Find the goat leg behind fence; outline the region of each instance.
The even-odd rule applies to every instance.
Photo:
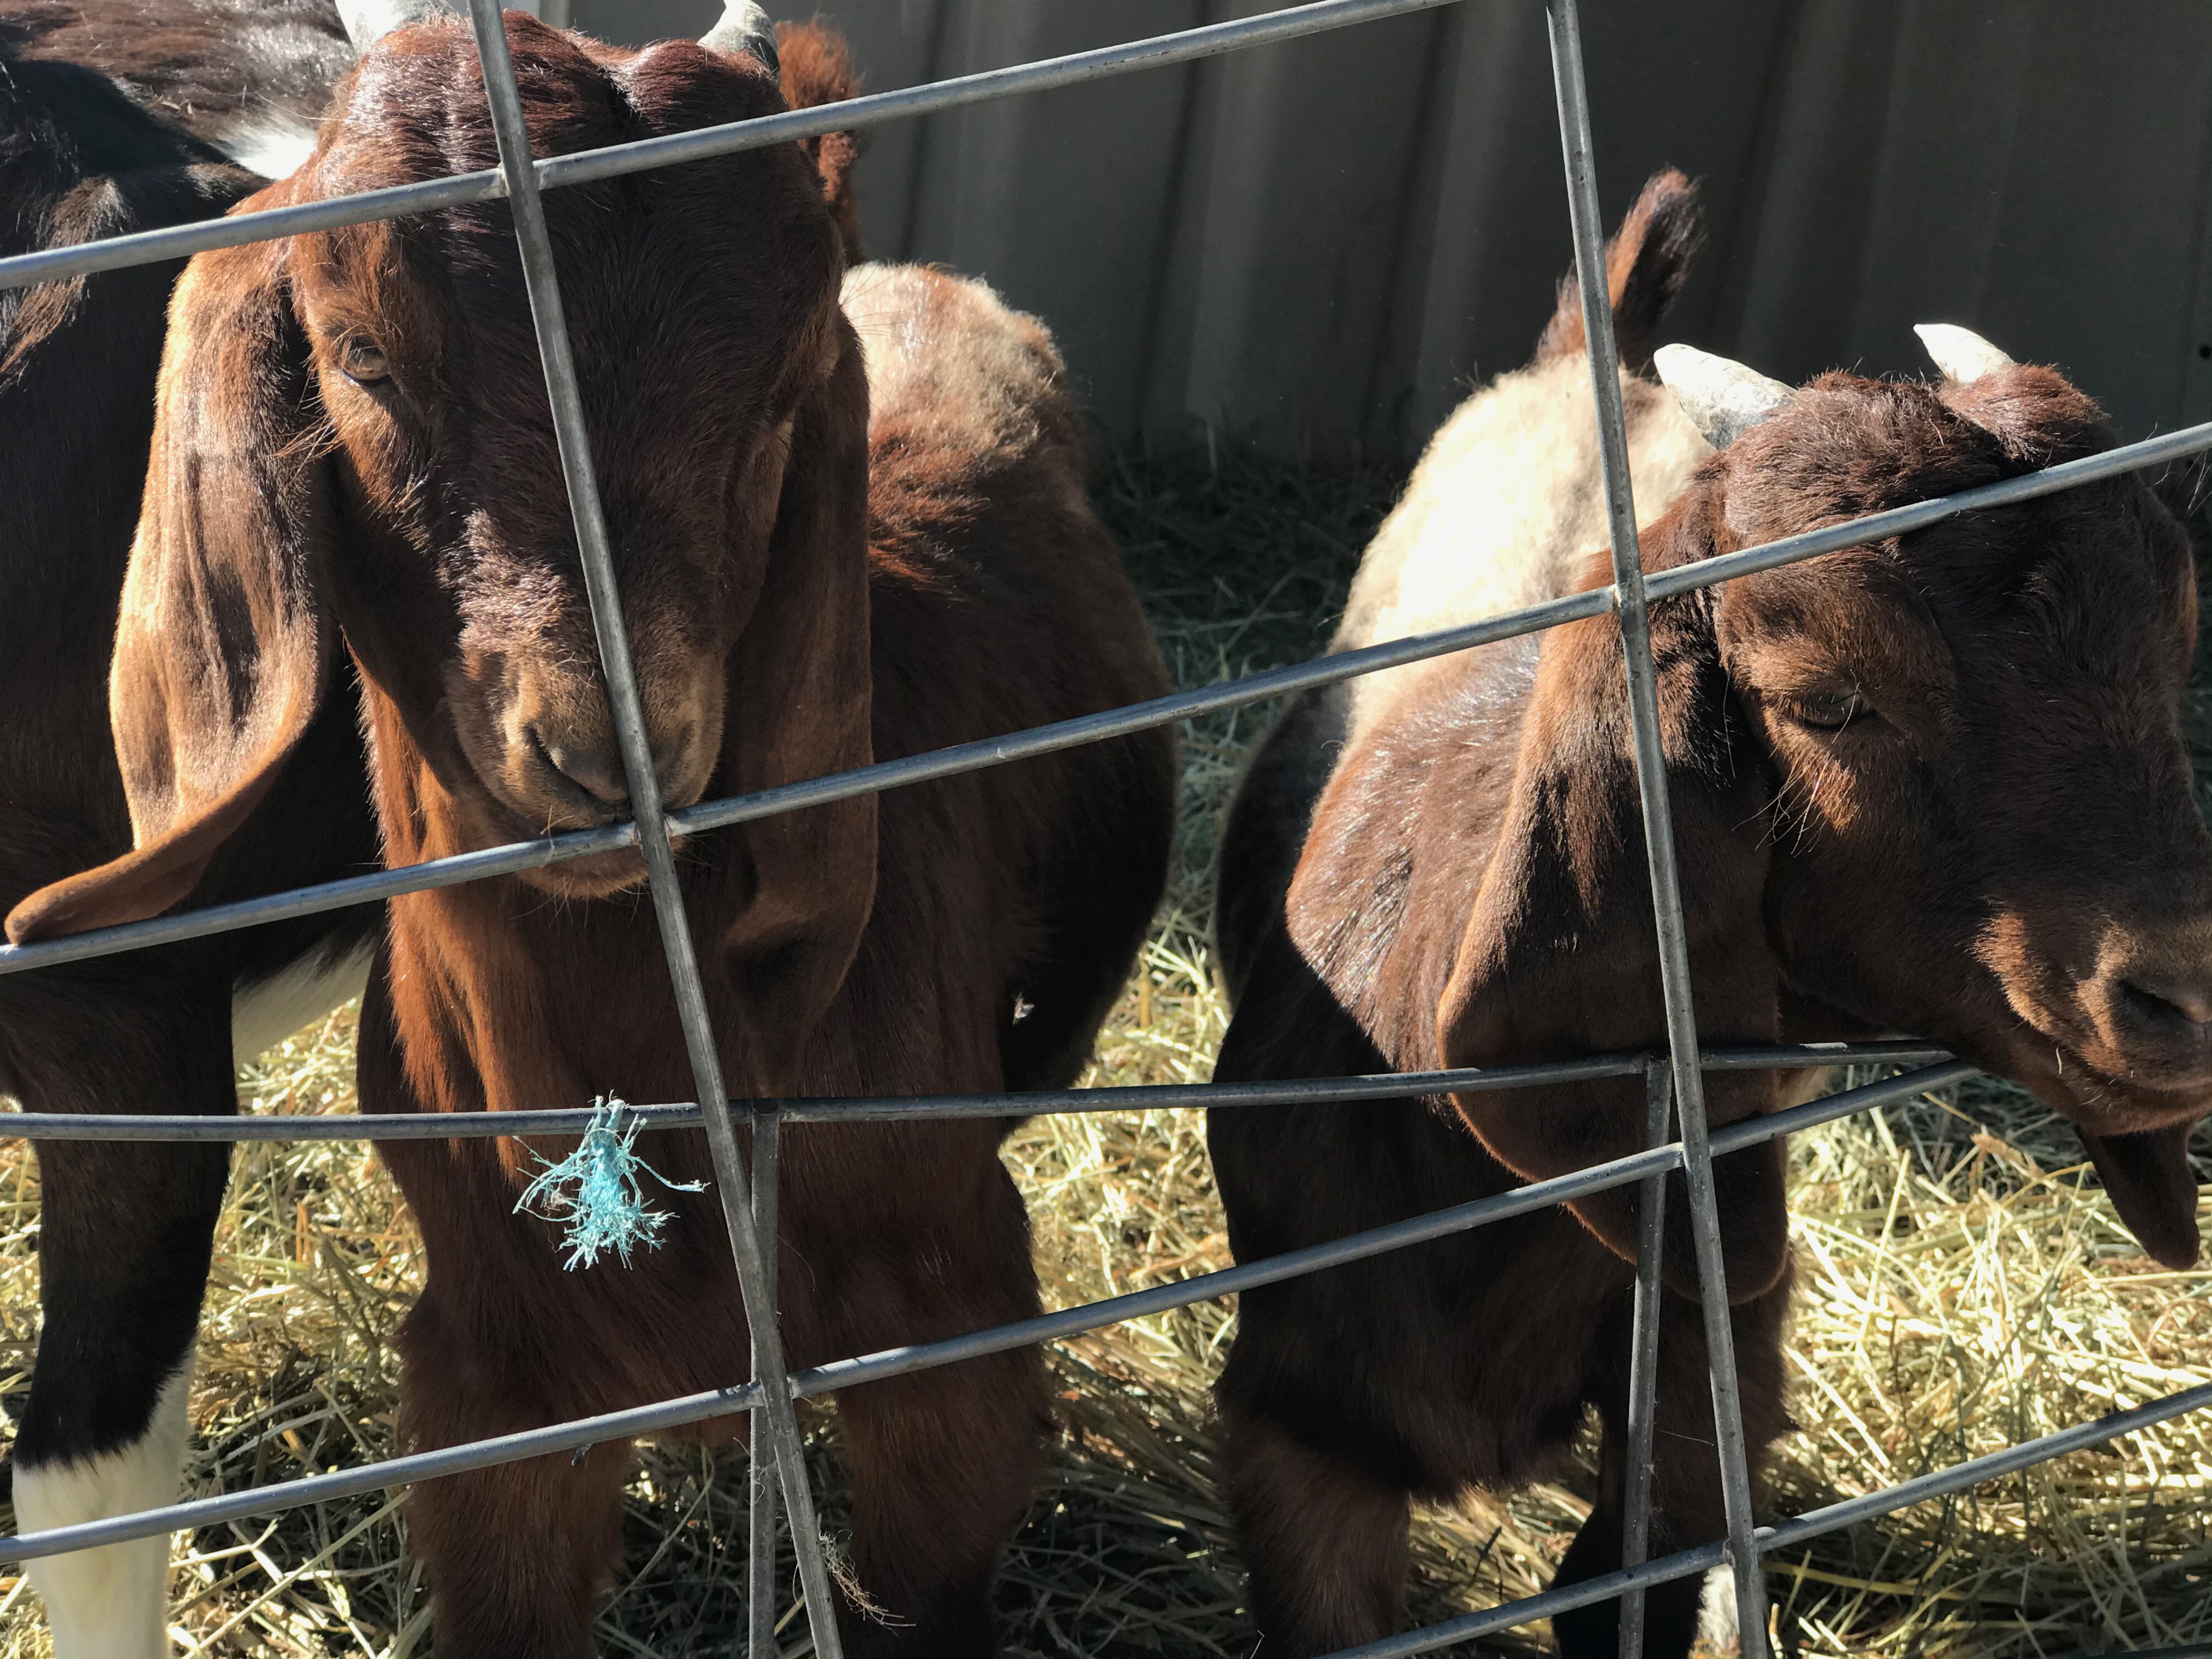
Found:
[[[87,1141],[40,1144],[40,1287],[44,1317],[32,1388],[14,1446],[14,1499],[19,1528],[41,1530],[167,1503],[175,1498],[189,1427],[186,1404],[201,1302],[230,1158],[221,1145],[167,1146]],[[194,975],[200,990],[167,981],[175,962],[139,959],[12,988],[0,1049],[0,1078],[32,1109],[97,1112],[143,1109],[154,1083],[165,1109],[219,1115],[234,1110],[228,988],[221,975]],[[161,1535],[30,1563],[29,1577],[45,1601],[59,1659],[157,1659],[167,1653],[168,1538]],[[103,1004],[108,1020],[92,1025],[67,1006],[41,1018],[38,1002],[91,996]],[[205,956],[205,946],[169,955]]]
[[[630,1442],[602,1443],[577,1454],[533,1458],[445,1477],[434,1483],[436,1503],[410,1504],[413,1547],[445,1571],[431,1575],[439,1650],[467,1655],[527,1654],[533,1659],[592,1659],[597,1650],[591,1631],[604,1585],[620,1563],[620,1493],[635,1466]],[[492,1432],[500,1419],[477,1416],[458,1419],[439,1439],[445,1444]],[[441,1594],[441,1580],[467,1584],[467,1595]],[[528,1516],[527,1531],[518,1525],[518,1516]]]
[[[1648,1557],[1661,1558],[1724,1534],[1727,1517],[1721,1466],[1716,1453],[1708,1357],[1700,1310],[1693,1299],[1662,1290],[1654,1393]],[[1605,1360],[1594,1389],[1603,1439],[1598,1499],[1553,1578],[1553,1589],[1562,1589],[1621,1567],[1628,1488],[1631,1320],[1626,1299],[1607,1339]],[[1780,1370],[1781,1329],[1790,1291],[1787,1281],[1730,1310],[1747,1441],[1754,1460],[1788,1428]],[[1689,1654],[1698,1624],[1703,1579],[1692,1577],[1647,1590],[1645,1650],[1658,1659]],[[1618,1650],[1619,1602],[1610,1600],[1553,1617],[1562,1659],[1611,1659]],[[1668,1181],[1680,1202],[1679,1176]]]
[[[994,1152],[1004,1125],[985,1120],[937,1124],[790,1125],[783,1132],[782,1233],[789,1256],[783,1300],[784,1329],[796,1358],[907,1346],[1034,1316],[1039,1305],[1021,1196]],[[1026,1346],[841,1390],[834,1397],[852,1504],[841,1628],[846,1652],[858,1659],[897,1655],[987,1656],[994,1651],[990,1589],[1000,1557],[1036,1489],[1050,1420],[1043,1369],[1037,1348]]]

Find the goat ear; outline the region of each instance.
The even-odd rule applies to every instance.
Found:
[[[329,675],[332,631],[320,591],[332,513],[324,467],[310,451],[315,404],[304,337],[286,299],[280,243],[200,254],[180,279],[173,303],[142,515],[122,597],[110,679],[110,717],[131,817],[134,852],[28,896],[8,917],[8,936],[18,943],[147,918],[188,896],[218,849],[264,796],[316,713]]]
[[[846,41],[839,33],[818,22],[776,24],[781,94],[787,106],[793,111],[846,100],[858,94],[860,82]],[[864,135],[847,131],[800,141],[800,147],[817,171],[827,204],[836,223],[848,267],[865,260],[852,173],[864,147]]]
[[[2081,1129],[2079,1133],[2124,1223],[2153,1258],[2171,1269],[2185,1270],[2195,1266],[2199,1255],[2198,1189],[2187,1151],[2193,1124],[2180,1124],[2157,1130],[2103,1137]]]
[[[835,320],[839,350],[834,372],[797,410],[763,588],[733,653],[721,778],[727,793],[750,792],[868,764],[872,759],[867,490],[867,389],[860,343],[841,313]],[[752,866],[752,898],[721,941],[756,1069],[751,1085],[763,1094],[794,1090],[801,1035],[815,1027],[843,981],[872,907],[876,874],[876,802],[871,795],[777,816],[735,829]]]
[[[2008,461],[2021,466],[2042,467],[2094,453],[2117,442],[2098,404],[2052,368],[2034,363],[1989,367],[1969,380],[1949,377],[1936,389],[1937,397],[1954,414],[1983,429],[1996,440]]]
[[[1506,811],[1437,1011],[1440,1058],[1449,1067],[1514,1064],[1615,1050],[1664,1050],[1665,1027],[1647,861],[1619,634],[1611,617],[1570,623],[1544,635]],[[1768,787],[1734,706],[1716,646],[1710,598],[1698,593],[1654,604],[1650,611],[1668,773],[1700,1038],[1711,1043],[1767,1043],[1778,1039],[1778,970],[1766,944],[1762,902],[1767,861],[1760,831]],[[1645,1115],[1641,1078],[1455,1096],[1454,1105],[1491,1153],[1525,1179],[1544,1180],[1640,1150]],[[1720,1158],[1715,1165],[1731,1297],[1741,1301],[1774,1287],[1788,1269],[1782,1147],[1771,1142]],[[1637,1251],[1636,1188],[1616,1188],[1568,1206],[1607,1249],[1632,1261]],[[1717,1125],[1771,1111],[1779,1102],[1771,1073],[1710,1073],[1707,1112]],[[1698,1274],[1687,1224],[1668,1226],[1663,1273],[1673,1289],[1694,1295]]]

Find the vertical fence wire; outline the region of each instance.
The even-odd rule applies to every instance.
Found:
[[[1765,1615],[1752,1506],[1749,1458],[1744,1433],[1695,1025],[1678,866],[1668,798],[1604,254],[1576,0],[1549,0],[1547,13],[1578,282],[1591,372],[1619,617],[1651,884],[1668,1044],[1682,1141],[1712,1387],[1717,1446],[1744,1659],[1767,1659]]]
[[[1667,1178],[1663,1172],[1644,1180],[1638,1190],[1638,1237],[1626,1425],[1627,1462],[1624,1475],[1621,1567],[1629,1570],[1644,1565],[1649,1555],[1652,1498],[1652,1462],[1656,1437],[1656,1391]],[[1671,1139],[1672,1089],[1667,1062],[1655,1058],[1645,1066],[1645,1149],[1663,1146]],[[1619,1618],[1619,1659],[1643,1659],[1646,1595],[1640,1583],[1623,1593]]]
[[[1744,1659],[1767,1659],[1768,1632],[1750,1502],[1750,1462],[1742,1423],[1615,347],[1607,289],[1576,0],[1547,0],[1562,149],[1589,359],[1639,794],[1646,835],[1668,1053],[1645,1066],[1646,1148],[1668,1141],[1671,1108],[1689,1194],[1727,1526],[1725,1544],[1702,1544],[1650,1565],[1665,1194],[1664,1174],[1638,1175],[1639,1214],[1620,1570],[1579,1584],[1352,1650],[1366,1659],[1422,1652],[1571,1607],[1620,1596],[1619,1652],[1640,1659],[1645,1631],[1644,1586],[1723,1562],[1732,1569]],[[757,1391],[748,1389],[728,1405],[750,1413],[747,1644],[752,1659],[772,1659],[779,1599],[774,1563],[780,1488],[793,1532],[815,1653],[842,1659],[834,1593],[793,1411],[794,1395],[837,1386],[824,1373],[850,1368],[845,1379],[896,1373],[963,1355],[924,1352],[951,1347],[994,1352],[1007,1344],[989,1333],[808,1372],[794,1388],[776,1320],[776,1208],[781,1112],[772,1104],[750,1109],[750,1182],[728,1098],[654,775],[540,194],[541,179],[530,155],[520,91],[496,0],[468,0],[635,822],[604,831],[611,849],[635,838],[645,866],[751,1334]],[[1771,1529],[1778,1547],[2205,1407],[2212,1387],[2184,1394],[1832,1506]],[[1826,549],[1805,544],[1825,535],[1859,538],[1878,523],[1886,533],[1996,501],[2025,498],[2212,444],[2203,428],[2054,469],[2043,482],[2017,480],[1790,539],[1718,562],[1731,568],[1662,573],[1648,591],[1667,595]],[[586,1436],[648,1432],[658,1424],[691,1423],[725,1407],[708,1395],[392,1461],[397,1480],[417,1480],[526,1455],[588,1444]],[[1158,62],[1225,49],[1451,0],[1354,0],[1310,9],[1328,17],[1300,28],[1261,20],[1166,38]],[[964,81],[956,102],[1133,67],[1159,41],[996,74],[988,93]],[[240,1504],[237,1494],[63,1529],[69,1549],[151,1533],[120,1523],[173,1519],[179,1525],[264,1511]],[[314,210],[331,224],[485,198],[487,174],[376,194],[387,211],[374,216],[325,204]],[[1575,609],[1583,600],[1554,601],[1541,622],[1459,629],[1450,647],[1405,653],[1405,660],[1598,612]],[[356,1470],[295,1482],[295,1502],[373,1489],[379,1483]],[[552,861],[563,852],[502,863],[470,864],[459,880]],[[630,169],[599,159],[569,158],[575,181]],[[10,968],[63,958],[46,946],[0,952]],[[738,149],[726,137],[686,137],[684,155]],[[1114,735],[1105,726],[1061,733],[1052,747]],[[742,821],[723,803],[688,830]],[[142,263],[64,250],[57,257],[99,264]],[[1143,1297],[1115,1298],[1113,1317],[1137,1316]],[[2199,1659],[2203,1645],[2161,1650],[2158,1659]],[[219,246],[237,239],[201,226],[190,233]],[[1750,1145],[1742,1125],[1722,1132],[1725,1146]],[[1011,758],[1010,739],[993,740],[992,761]],[[812,803],[778,794],[780,811]],[[1024,1340],[1049,1340],[1054,1330],[1023,1330]],[[1341,663],[1314,683],[1348,677]],[[913,778],[869,778],[871,788]],[[276,915],[282,900],[252,902]],[[1350,671],[1385,665],[1380,656]]]
[[[749,1449],[748,1596],[748,1653],[751,1659],[771,1659],[775,1653],[779,1595],[775,1570],[777,1507],[775,1463],[763,1449],[774,1447],[773,1427],[763,1406],[750,1413],[751,1432]],[[781,1115],[772,1105],[754,1108],[751,1122],[753,1220],[762,1249],[763,1287],[770,1308],[777,1306]],[[751,1352],[755,1381],[762,1381],[760,1351],[757,1341]]]
[[[607,690],[649,886],[714,1164],[716,1188],[735,1262],[765,1401],[758,1417],[769,1430],[793,1530],[815,1651],[820,1659],[842,1659],[836,1601],[807,1480],[776,1311],[753,1220],[746,1176],[659,796],[600,501],[545,216],[499,0],[469,0],[477,46],[513,210],[515,229]]]

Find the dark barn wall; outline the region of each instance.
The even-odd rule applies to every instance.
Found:
[[[935,260],[984,277],[1052,325],[1103,428],[1118,443],[1182,444],[1211,426],[1279,451],[1410,457],[1473,380],[1524,359],[1569,253],[1543,16],[1537,0],[1465,0],[1458,5],[1267,49],[878,128],[861,177],[866,232],[878,256]],[[1678,337],[1793,380],[1829,367],[1921,371],[1911,324],[1944,319],[1975,326],[2016,356],[2057,362],[2107,404],[2130,437],[2212,418],[2212,7],[2196,0],[1584,0],[1584,29],[1601,191],[1613,217],[1656,167],[1680,165],[1704,184],[1712,239],[1674,323]],[[847,32],[872,89],[889,88],[1273,9],[1273,0],[826,0],[823,15]],[[578,23],[616,40],[700,30],[720,9],[713,0],[573,0]]]

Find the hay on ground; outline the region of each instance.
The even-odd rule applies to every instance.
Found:
[[[2146,1262],[2083,1168],[2077,1142],[2013,1089],[1977,1083],[1953,1101],[1920,1100],[1803,1136],[1791,1154],[1800,1291],[1789,1354],[1797,1431],[1780,1448],[1769,1509],[1788,1515],[2212,1379],[2212,1272],[2166,1273]],[[2185,1419],[1829,1539],[1771,1566],[1778,1634],[1790,1655],[2009,1659],[2173,1644],[2209,1637],[2210,1424]],[[1015,1656],[1247,1656],[1253,1648],[1235,1553],[1212,1485],[1206,1393],[1233,1328],[1233,1307],[1209,1303],[1060,1344],[1050,1358],[1065,1435],[1000,1582],[1006,1650]],[[380,1165],[360,1146],[265,1145],[240,1151],[203,1327],[190,1489],[228,1490],[391,1454],[398,1441],[392,1333],[421,1279],[420,1245]],[[1217,472],[1132,464],[1111,471],[1101,499],[1129,551],[1179,684],[1199,684],[1313,654],[1395,480],[1231,459]],[[427,1604],[392,1495],[204,1530],[179,1545],[173,1615],[185,1654],[402,1658],[427,1652]],[[1005,1156],[1030,1199],[1046,1297],[1060,1307],[1227,1265],[1227,1249],[1195,1112],[1038,1119],[1012,1138]],[[628,1494],[623,1574],[599,1626],[604,1653],[664,1658],[729,1652],[743,1627],[744,1460],[648,1447]],[[1206,869],[1215,816],[1267,710],[1216,715],[1186,733],[1182,835],[1171,893],[1090,1074],[1095,1084],[1204,1080],[1226,1019],[1208,961]],[[1566,1460],[1553,1482],[1419,1517],[1412,1610],[1422,1620],[1540,1589],[1588,1505],[1588,1455]],[[36,1162],[0,1145],[0,1410],[21,1418],[35,1340]],[[263,1112],[350,1111],[352,1023],[343,1014],[279,1047],[244,1074],[246,1100]],[[0,1567],[0,1659],[46,1659],[51,1646],[19,1569]],[[842,1522],[833,1421],[820,1419],[811,1443],[832,1536]],[[810,1650],[800,1609],[786,1599],[781,1643],[793,1659]],[[1541,1651],[1538,1630],[1483,1644],[1485,1652]]]

